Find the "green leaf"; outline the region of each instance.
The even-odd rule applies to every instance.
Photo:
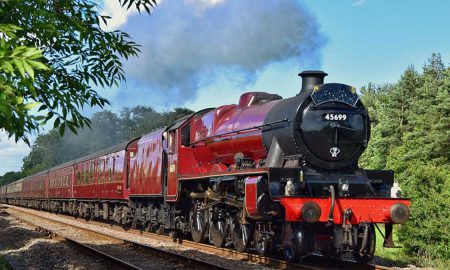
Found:
[[[32,60],[30,60],[27,62],[31,64],[29,65],[32,65],[35,69],[46,70],[50,70],[46,65],[38,61]]]
[[[34,71],[32,67],[25,61],[23,61],[23,65],[25,70],[29,75],[32,80],[34,80]]]
[[[34,86],[32,85],[30,85],[29,88],[28,88],[33,97],[36,98],[38,95]]]
[[[68,126],[71,131],[75,134],[79,134],[77,132],[77,130],[74,126],[69,124]]]
[[[23,61],[22,61],[18,59],[14,59],[12,60],[15,65],[18,69],[22,78],[26,78],[25,73],[24,64],[23,66]]]
[[[4,64],[3,65],[2,68],[6,71],[4,72],[8,72],[12,74],[14,71],[13,67],[11,63],[12,62],[6,61],[2,63]]]
[[[61,137],[63,137],[65,132],[65,123],[63,123],[59,128],[59,132]]]
[[[56,118],[54,122],[54,128],[56,128],[60,126],[60,120],[61,122],[60,118]]]
[[[25,104],[24,109],[26,110],[30,110],[40,105],[40,103],[38,102],[33,102]]]
[[[46,116],[45,116],[39,115],[41,116],[35,116],[34,119],[38,121],[42,121],[46,119]]]

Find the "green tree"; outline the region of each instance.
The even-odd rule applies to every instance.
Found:
[[[364,104],[368,106],[370,115],[373,120],[372,125],[372,136],[367,150],[359,163],[365,167],[381,169],[387,168],[395,171],[396,180],[400,183],[406,197],[411,198],[411,216],[409,221],[399,229],[399,238],[404,246],[404,251],[410,255],[419,255],[419,258],[450,260],[450,210],[448,206],[450,202],[450,169],[449,160],[450,138],[450,68],[446,67],[439,54],[433,54],[423,69],[422,73],[417,72],[413,67],[408,67],[397,83],[380,87],[370,85],[362,90]]]
[[[23,173],[21,172],[16,172],[12,171],[6,173],[2,176],[0,176],[0,186],[2,186],[10,183],[20,179],[23,177]]]
[[[119,31],[105,32],[101,27],[101,22],[107,24],[109,17],[99,15],[100,8],[93,0],[10,0],[0,2],[0,89],[0,128],[4,129],[17,140],[22,139],[27,143],[29,134],[39,130],[40,125],[54,119],[54,127],[59,128],[60,134],[64,134],[66,127],[75,132],[78,127],[90,126],[91,121],[80,113],[84,106],[103,106],[109,102],[97,93],[92,87],[110,87],[125,79],[121,60],[136,55],[139,51],[137,44],[130,40],[129,34]],[[134,6],[147,12],[156,5],[155,0],[118,0],[126,9]],[[30,109],[38,105],[34,110]]]
[[[410,124],[410,128],[405,132],[401,146],[395,149],[388,159],[387,166],[394,168],[398,175],[398,179],[405,191],[406,195],[412,198],[413,202],[411,210],[412,217],[410,222],[403,226],[401,232],[401,237],[406,246],[409,253],[422,255],[433,258],[442,258],[450,261],[450,210],[448,206],[450,202],[450,169],[449,160],[450,138],[450,69],[445,67],[439,54],[433,54],[428,63],[424,66],[422,78],[423,83],[415,90],[415,97],[410,105],[414,108],[408,116],[407,120]]]

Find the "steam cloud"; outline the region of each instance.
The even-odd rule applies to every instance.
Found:
[[[317,62],[320,57],[320,51],[325,39],[320,33],[315,17],[311,14],[296,0],[181,0],[164,0],[154,11],[151,17],[139,16],[132,16],[124,29],[142,46],[139,58],[129,61],[125,66],[127,77],[138,82],[140,88],[148,92],[159,93],[173,105],[182,105],[186,100],[194,98],[199,87],[212,81],[218,73],[232,71],[233,75],[237,72],[246,79],[245,83],[251,82],[259,70],[272,63],[293,60],[300,65],[305,62]]]

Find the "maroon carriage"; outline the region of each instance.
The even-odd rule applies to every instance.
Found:
[[[46,171],[30,176],[24,179],[22,186],[22,193],[24,198],[29,198],[30,202],[28,206],[38,208],[37,200],[41,201],[46,199],[48,197],[47,192],[47,171]]]

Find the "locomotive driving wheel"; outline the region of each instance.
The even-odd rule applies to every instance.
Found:
[[[201,206],[201,202],[195,202],[194,208],[190,213],[190,223],[191,235],[193,240],[198,243],[204,242],[205,238],[207,223],[206,225],[206,220],[203,211],[199,209]]]
[[[220,209],[215,209],[215,211],[213,211],[213,216],[210,224],[210,228],[209,232],[210,236],[210,241],[214,246],[218,247],[222,247],[225,245],[228,229],[226,212],[224,210]]]

